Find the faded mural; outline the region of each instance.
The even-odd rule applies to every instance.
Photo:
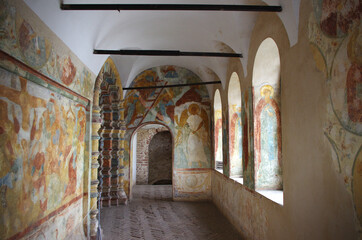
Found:
[[[252,88],[249,88],[242,93],[242,98],[244,104],[242,110],[243,119],[242,117],[243,131],[243,154],[244,158],[243,167],[243,181],[244,185],[251,189],[255,189],[255,180],[254,176],[255,174],[254,163],[253,158],[254,160],[254,135],[253,112],[253,95]]]
[[[274,97],[274,88],[270,85],[263,85],[260,89],[260,95],[256,94],[256,95],[261,97],[256,105],[254,115],[255,121],[254,125],[255,129],[255,175],[255,185],[256,189],[282,189],[281,157],[281,140],[280,117],[280,113],[278,104]]]
[[[34,69],[89,99],[93,96],[93,82],[95,77],[65,45],[65,44],[55,37],[39,19],[33,17],[34,13],[25,10],[29,8],[21,1],[17,1],[0,0],[0,50],[5,52],[23,62]],[[35,30],[35,25],[37,28],[42,30]],[[33,22],[28,21],[27,18],[32,20]]]
[[[215,146],[214,145],[215,151],[215,168],[219,170],[222,170],[223,168],[223,152],[222,150],[223,146],[223,142],[222,135],[223,137],[222,130],[223,132],[222,125],[222,111],[221,109],[219,110],[214,110],[215,131],[215,135],[214,138],[215,138],[214,142]]]
[[[229,146],[230,164],[229,162],[230,170],[230,177],[242,177],[243,173],[242,162],[243,155],[242,142],[242,107],[241,105],[242,103],[240,87],[240,81],[238,76],[235,72],[231,74],[228,90],[228,103],[229,125]]]
[[[210,130],[210,102],[208,92],[205,86],[196,85],[192,86],[173,88],[162,88],[127,91],[125,99],[125,118],[127,130],[126,135],[126,145],[125,164],[127,169],[129,165],[129,147],[127,144],[133,131],[138,128],[141,124],[151,122],[159,122],[165,124],[171,129],[174,139],[174,174],[178,177],[177,170],[183,170],[183,176],[195,176],[194,180],[189,182],[189,186],[204,186],[195,188],[193,192],[201,191],[203,195],[205,190],[210,191],[210,186],[205,186],[211,181],[205,181],[203,173],[197,174],[196,171],[202,171],[211,167]],[[148,86],[166,86],[170,84],[196,83],[201,81],[198,76],[186,69],[174,66],[162,66],[145,70],[136,77],[131,86],[133,87]],[[177,178],[176,176],[174,184],[175,188],[174,197],[185,197],[182,189],[178,188],[187,177]],[[129,180],[129,175],[124,178]]]
[[[83,226],[82,219],[83,178],[85,149],[86,113],[85,103],[81,101],[76,102],[57,93],[49,90],[10,72],[0,67],[0,117],[1,121],[0,128],[0,196],[1,200],[0,213],[0,239],[25,237],[30,232],[49,238],[54,237],[63,238],[77,227]],[[56,220],[59,224],[53,226],[51,230],[39,226],[68,207],[76,208],[77,213],[66,219]]]
[[[232,104],[234,105],[229,106],[230,122],[229,126],[230,126],[229,134],[230,140],[230,175],[231,177],[236,176],[242,177],[242,133],[241,106],[236,104]]]
[[[313,53],[317,68],[324,74],[325,79],[329,92],[327,111],[327,121],[324,128],[324,133],[330,144],[336,168],[343,178],[347,189],[352,194],[356,210],[357,219],[359,220],[359,231],[362,232],[362,193],[361,195],[362,184],[361,180],[362,176],[361,150],[362,142],[362,78],[361,74],[362,70],[361,40],[362,26],[360,17],[361,15],[361,1],[357,0],[336,1],[314,0],[313,2],[314,12],[310,14],[309,23],[309,32],[310,46]]]

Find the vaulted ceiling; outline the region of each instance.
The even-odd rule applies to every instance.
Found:
[[[24,0],[27,4],[70,49],[97,75],[108,56],[104,55],[93,55],[93,49],[139,49],[146,50],[150,49],[165,50],[197,51],[216,52],[231,52],[242,53],[244,57],[240,60],[246,74],[246,69],[250,39],[257,16],[265,13],[247,12],[219,12],[179,11],[61,11],[59,0]],[[127,56],[111,55],[120,73],[123,87],[128,86],[136,75],[146,68],[162,65],[175,65],[187,68],[194,72],[204,81],[213,81],[215,75],[222,81],[225,88],[227,66],[228,58],[191,57]],[[208,0],[160,0],[145,0],[141,1],[131,0],[65,0],[65,4],[87,3],[92,4],[100,3],[137,4],[145,3],[152,4],[226,4],[281,5],[283,9],[282,13],[277,13],[281,19],[287,31],[291,45],[297,43],[299,4],[301,0],[230,0],[226,1]]]

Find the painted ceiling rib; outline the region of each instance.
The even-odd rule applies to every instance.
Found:
[[[92,54],[97,54],[118,55],[122,55],[143,56],[187,56],[208,57],[224,57],[237,58],[241,58],[243,57],[241,53],[234,53],[212,52],[191,52],[175,50],[106,50],[94,49]]]
[[[126,11],[124,10],[133,11],[195,11],[241,11],[264,12],[281,12],[283,7],[275,5],[274,6],[262,5],[235,5],[203,4],[65,4],[61,3],[60,8],[63,10],[109,10]]]
[[[148,89],[163,88],[167,88],[182,87],[187,86],[200,85],[217,84],[221,84],[221,81],[213,81],[209,82],[200,82],[196,83],[178,84],[168,85],[154,86],[136,87],[128,87],[122,89],[124,90],[133,90]]]

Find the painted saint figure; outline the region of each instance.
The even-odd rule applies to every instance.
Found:
[[[221,110],[217,110],[219,111],[215,111],[215,165],[216,169],[218,169],[222,170],[223,159],[222,144],[223,140],[222,139],[222,125]]]
[[[205,110],[200,108],[198,104],[194,103],[189,105],[187,109],[183,110],[179,122],[177,119],[179,117],[176,117],[176,123],[178,124],[180,130],[179,130],[176,138],[176,142],[179,143],[181,138],[184,138],[183,142],[185,142],[188,144],[184,146],[184,152],[187,159],[187,164],[189,168],[193,167],[206,167],[209,165],[207,156],[206,156],[204,143],[207,142],[208,138],[207,125],[208,127],[208,116]],[[196,166],[192,163],[198,164]]]
[[[230,139],[230,164],[231,176],[242,176],[242,135],[241,114],[241,107],[236,105],[231,105],[232,111],[232,116],[230,122],[230,129],[229,133]]]
[[[269,85],[264,85],[260,91],[262,98],[256,106],[255,115],[256,124],[255,127],[255,138],[256,160],[255,168],[256,174],[256,189],[282,189],[281,164],[281,143],[280,120],[280,114],[277,102],[273,99],[274,91],[273,87]]]

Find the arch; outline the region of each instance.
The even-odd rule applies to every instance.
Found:
[[[94,87],[92,114],[92,146],[91,150],[92,154],[91,175],[91,191],[90,195],[91,199],[90,224],[90,236],[94,238],[97,234],[98,222],[97,217],[98,211],[97,207],[98,193],[100,191],[101,198],[107,201],[107,205],[111,205],[126,204],[127,198],[123,186],[123,169],[124,147],[124,139],[125,129],[124,125],[123,92],[119,75],[112,59],[108,58],[101,69],[96,79]],[[108,134],[110,140],[107,144],[109,148],[107,152],[107,164],[104,165],[104,155],[99,152],[99,147],[104,150],[104,141],[105,135],[102,134]],[[103,182],[102,173],[104,170],[109,173],[107,181]],[[107,191],[103,192],[104,183]],[[103,121],[104,117],[108,120]]]
[[[228,90],[228,103],[229,125],[229,150],[230,162],[229,167],[230,177],[238,177],[238,178],[242,177],[243,168],[242,165],[242,154],[243,156],[242,147],[242,114],[241,95],[240,80],[236,72],[233,72],[230,78]]]
[[[170,127],[163,123],[155,121],[153,121],[149,122],[143,123],[132,131],[130,138],[130,143],[131,143],[129,147],[130,156],[129,165],[130,165],[129,170],[129,198],[132,199],[132,189],[135,184],[133,175],[134,173],[135,162],[134,151],[134,141],[137,131],[148,125],[152,125],[153,124],[162,126],[168,129],[166,130],[169,131],[171,135],[172,145],[172,195],[173,197],[174,187],[174,141],[174,135]]]
[[[279,190],[283,188],[282,175],[281,148],[281,131],[280,108],[280,60],[278,47],[272,38],[266,38],[260,45],[257,51],[254,63],[252,82],[254,92],[253,96],[254,108],[254,147],[255,157],[254,161],[255,171],[255,188],[262,190]]]
[[[215,91],[214,98],[214,144],[215,142],[214,149],[214,153],[215,163],[214,168],[219,171],[223,172],[223,149],[222,151],[223,145],[223,136],[222,115],[222,103],[220,93],[218,89]]]

